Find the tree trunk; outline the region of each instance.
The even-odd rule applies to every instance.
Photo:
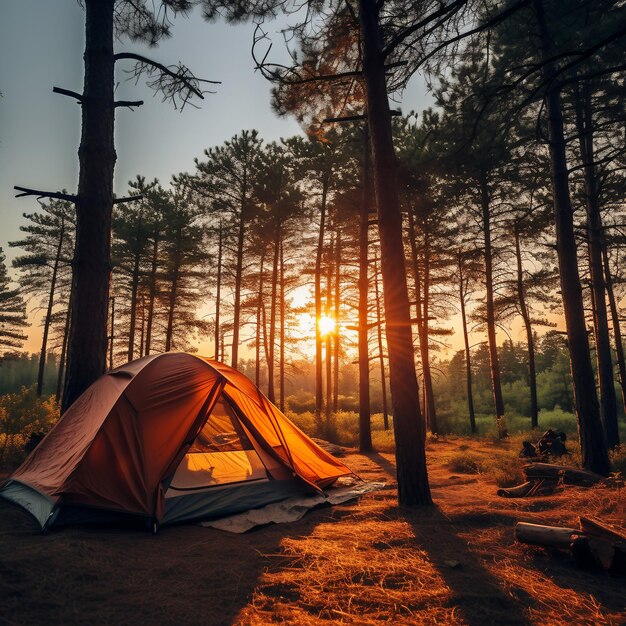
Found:
[[[141,250],[139,245],[141,238],[142,219],[141,215],[138,222],[136,242],[137,247],[133,264],[133,270],[131,282],[131,303],[129,327],[128,354],[127,360],[130,362],[134,359],[136,324],[137,298],[140,278],[140,270]]]
[[[264,246],[262,247],[261,253],[258,297],[256,319],[255,355],[255,385],[260,388],[261,336],[262,311],[264,296],[263,286],[264,280],[264,265],[266,250]]]
[[[379,291],[378,268],[377,260],[375,257],[375,271],[374,269],[375,280],[376,322],[378,349],[381,383],[381,388],[383,415],[384,430],[389,430],[389,414],[387,398],[387,394],[386,373],[385,368],[382,329],[382,316],[380,296]]]
[[[152,332],[156,294],[157,278],[158,260],[159,240],[156,229],[154,233],[153,250],[151,262],[151,268],[149,280],[149,295],[148,310],[146,326],[145,355],[150,355],[152,336]]]
[[[565,316],[575,402],[584,467],[602,475],[608,475],[610,468],[606,440],[601,421],[586,329],[582,292],[579,274],[572,206],[569,193],[565,138],[559,85],[554,79],[555,69],[551,59],[554,55],[551,36],[548,30],[542,0],[532,0],[539,28],[543,79],[549,85],[545,98],[547,111],[549,135],[549,146],[556,226],[557,252],[559,263],[561,290]]]
[[[322,181],[322,191],[320,213],[320,223],[316,256],[314,284],[315,310],[315,394],[316,400],[315,407],[316,418],[318,430],[321,432],[321,418],[323,406],[322,346],[322,339],[319,324],[322,313],[321,277],[322,267],[322,260],[324,244],[326,210],[327,198],[330,179],[329,175],[325,174]]]
[[[275,404],[274,358],[275,350],[276,314],[276,307],[278,275],[278,268],[280,251],[281,235],[281,227],[278,223],[275,228],[275,234],[273,256],[271,302],[270,306],[269,351],[267,367],[268,367],[268,399]]]
[[[216,292],[215,315],[215,359],[220,360],[220,316],[221,294],[221,289],[223,253],[223,225],[220,220],[218,248],[218,259]]]
[[[47,344],[53,308],[56,289],[56,284],[62,248],[64,242],[65,226],[64,218],[62,216],[61,221],[61,228],[54,261],[50,287],[50,291],[44,324],[42,343],[40,354],[38,371],[37,386],[36,392],[38,397],[41,397],[43,390],[43,382],[47,352]]]
[[[246,173],[244,170],[244,184],[241,202],[237,246],[237,251],[235,281],[234,307],[233,328],[233,337],[231,357],[231,366],[237,370],[239,343],[239,331],[241,312],[241,290],[243,267],[243,258],[245,238],[247,211],[247,197]]]
[[[341,288],[341,257],[342,253],[341,242],[341,235],[338,227],[337,232],[335,262],[336,260],[335,271],[335,284],[334,307],[335,330],[333,348],[333,395],[332,404],[334,413],[337,413],[338,407],[339,377],[340,330],[340,326],[339,322],[340,318]]]
[[[57,405],[61,399],[64,386],[64,377],[68,340],[69,340],[72,302],[72,296],[70,291],[70,293],[64,329],[61,353],[59,364],[59,369],[57,379],[57,384],[55,398]]]
[[[142,317],[141,321],[140,342],[140,348],[139,352],[140,358],[144,356],[145,339],[146,321],[145,296],[142,292],[141,301],[141,317]]]
[[[471,357],[466,312],[466,288],[467,282],[464,283],[463,266],[462,254],[458,253],[459,286],[460,308],[465,351],[466,378],[468,409],[470,424],[472,434],[476,434],[477,430],[473,397],[472,380]]]
[[[172,280],[170,289],[168,313],[168,318],[166,334],[165,352],[171,351],[175,310],[177,302],[181,260],[180,253],[182,241],[182,231],[180,227],[177,232],[176,243],[174,254],[174,266],[172,270]]]
[[[285,278],[284,267],[283,244],[281,240],[280,247],[280,298],[280,336],[279,359],[279,409],[284,412],[285,408]]]
[[[331,350],[332,332],[327,332],[325,340],[325,386],[326,396],[324,405],[325,419],[325,428],[326,436],[330,436],[331,430],[332,389],[332,354]],[[333,269],[332,262],[335,245],[334,239],[331,238],[330,247],[328,253],[328,257],[326,281],[326,301],[325,314],[327,319],[330,319],[330,315],[332,306],[332,281]]]
[[[534,339],[531,318],[526,301],[523,277],[523,269],[520,242],[519,224],[516,220],[514,227],[516,259],[517,263],[517,285],[518,299],[520,310],[524,325],[527,339],[529,380],[531,407],[531,428],[538,428],[538,405]]]
[[[359,273],[358,284],[359,296],[358,313],[359,317],[358,332],[359,403],[359,450],[363,452],[371,451],[372,447],[371,430],[371,419],[369,363],[368,324],[368,233],[369,211],[371,192],[371,171],[369,141],[366,127],[364,132],[363,195],[360,207],[359,232]]]
[[[616,354],[623,406],[626,414],[626,362],[625,358],[620,325],[619,313],[615,296],[613,289],[613,278],[610,271],[609,260],[606,242],[603,237],[603,264],[605,275],[605,283],[608,297],[616,349]]]
[[[423,377],[423,388],[426,424],[430,427],[431,432],[437,433],[438,429],[429,356],[429,335],[428,330],[430,273],[429,268],[429,235],[425,231],[424,252],[424,289],[422,295],[419,267],[417,244],[417,234],[414,215],[409,209],[409,234],[413,274],[415,283],[416,317]]]
[[[402,219],[398,191],[396,159],[393,144],[384,63],[381,48],[381,36],[377,4],[375,0],[359,0],[360,24],[363,49],[363,69],[365,81],[369,131],[374,169],[374,181],[378,212],[378,228],[381,245],[386,331],[389,356],[390,381],[394,410],[394,426],[399,504],[412,506],[432,503],[428,480],[425,455],[425,430],[420,409],[418,384],[415,369],[402,231]]]
[[[577,126],[584,178],[585,200],[587,219],[588,252],[590,271],[597,371],[599,387],[600,412],[609,449],[619,446],[619,437],[612,357],[610,342],[603,261],[603,235],[596,174],[590,89],[588,83],[584,83],[582,87],[576,85],[576,112]]]
[[[114,343],[115,317],[115,297],[111,297],[109,301],[110,303],[110,324],[109,347],[109,369],[113,369]]]
[[[62,411],[66,410],[106,370],[108,301],[111,266],[110,250],[113,197],[113,176],[116,157],[114,145],[114,83],[113,24],[114,0],[85,0],[86,20],[84,64],[85,69],[82,108],[82,131],[79,151],[79,179],[76,206],[76,243],[73,264],[73,301],[65,392],[63,396]]]
[[[493,396],[498,437],[503,438],[507,436],[504,412],[504,404],[501,386],[501,375],[496,340],[496,330],[493,283],[493,258],[491,236],[490,207],[490,200],[486,174],[481,171],[480,182],[481,201],[484,243],[485,283],[486,293],[486,318],[492,391]]]

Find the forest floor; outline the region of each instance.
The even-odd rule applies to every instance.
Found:
[[[626,624],[626,580],[600,572],[579,572],[569,557],[517,544],[512,535],[516,521],[576,526],[580,512],[623,526],[626,519],[625,490],[569,488],[551,497],[504,499],[496,496],[496,484],[482,475],[452,473],[447,459],[469,448],[483,455],[497,454],[502,445],[458,439],[428,443],[428,462],[435,506],[412,512],[395,506],[393,454],[347,452],[344,462],[366,480],[385,481],[388,487],[347,504],[314,510],[298,522],[264,527],[240,536],[194,525],[163,528],[156,537],[133,529],[65,528],[42,536],[34,523],[21,509],[0,500],[0,624],[298,624],[464,624],[479,626],[490,624]]]

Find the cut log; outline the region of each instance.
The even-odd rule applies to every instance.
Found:
[[[569,549],[573,541],[584,533],[580,529],[549,526],[522,522],[518,522],[515,527],[515,538],[522,543],[560,549]]]
[[[560,465],[544,463],[534,463],[526,465],[522,468],[528,480],[539,479],[549,479],[562,480],[563,484],[574,485],[586,487],[592,486],[598,484],[607,484],[607,478],[590,471]]]

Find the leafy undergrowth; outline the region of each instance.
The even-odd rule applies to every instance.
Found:
[[[361,454],[349,452],[343,460],[364,479],[387,482],[387,488],[347,504],[315,510],[296,523],[264,527],[241,536],[190,525],[165,528],[155,537],[137,530],[69,527],[42,537],[21,510],[0,503],[0,623],[19,624],[70,623],[230,624],[257,625],[280,623],[297,625],[366,624],[506,624],[569,625],[626,623],[623,579],[614,579],[602,572],[579,572],[569,558],[515,543],[512,530],[517,521],[575,526],[581,511],[623,527],[626,509],[623,490],[569,488],[553,496],[517,500],[497,498],[492,478],[486,474],[460,474],[448,466],[450,457],[470,451],[483,456],[495,455],[501,446],[488,442],[436,439],[428,441],[429,474],[435,506],[412,510],[396,506],[393,455],[383,453]]]

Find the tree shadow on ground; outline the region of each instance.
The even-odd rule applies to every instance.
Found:
[[[535,603],[534,598],[521,589],[504,589],[500,583],[487,569],[479,556],[471,551],[466,540],[459,536],[459,529],[437,505],[414,509],[394,507],[384,511],[389,518],[407,521],[414,536],[414,545],[425,552],[429,561],[437,570],[450,592],[446,603],[457,610],[461,621],[471,626],[483,626],[487,624],[530,624],[528,608]],[[386,473],[395,479],[396,475],[395,464],[375,451],[366,455]],[[486,521],[479,515],[476,520],[478,528],[493,524],[514,523],[515,519],[500,515],[496,521],[490,515]],[[474,520],[474,516],[469,516],[468,521]]]
[[[155,536],[142,531],[119,528],[67,527],[42,536],[32,518],[15,506],[0,500],[0,616],[0,622],[15,624],[83,623],[102,624],[120,623],[225,625],[236,623],[238,614],[247,605],[264,574],[283,563],[281,545],[284,539],[305,537],[312,534],[317,525],[342,516],[341,511],[325,508],[314,510],[297,523],[266,526],[240,536],[191,524],[164,528]]]

